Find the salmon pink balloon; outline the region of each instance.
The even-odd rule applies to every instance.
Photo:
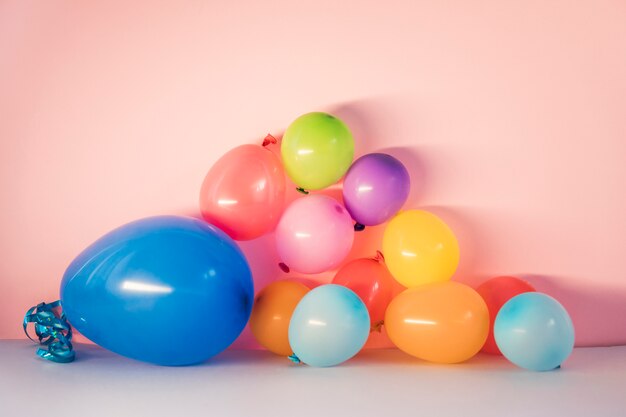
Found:
[[[365,304],[368,310],[371,321],[371,326],[373,329],[378,328],[383,322],[386,309],[392,298],[393,284],[393,278],[384,264],[382,257],[378,256],[375,258],[369,258],[357,259],[348,263],[340,268],[333,280],[332,283],[344,286],[355,292]]]
[[[248,144],[237,147],[228,152],[215,163],[206,176],[200,192],[200,209],[205,220],[221,229],[235,240],[249,240],[262,236],[274,229],[284,208],[285,190],[285,174],[279,159],[275,154],[261,146]]]
[[[517,295],[528,292],[535,292],[535,288],[527,282],[516,277],[504,276],[500,276],[486,281],[477,288],[477,292],[481,295],[487,305],[489,311],[490,325],[488,337],[482,349],[485,353],[502,355],[498,347],[494,338],[494,322],[499,311],[506,302]]]
[[[281,259],[289,268],[301,273],[320,273],[337,267],[349,252],[352,246],[354,235],[354,230],[351,217],[342,205],[332,198],[324,195],[311,195],[294,200],[285,211],[276,229],[276,240],[278,252]]]

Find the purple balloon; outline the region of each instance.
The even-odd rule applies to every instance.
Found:
[[[410,189],[410,179],[408,171],[402,163],[391,155],[380,153],[371,153],[363,156],[354,162],[346,174],[343,185],[343,197],[346,208],[356,222],[368,226],[380,224],[389,219],[399,211],[408,197]]]

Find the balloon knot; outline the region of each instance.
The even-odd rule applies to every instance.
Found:
[[[277,139],[273,136],[271,134],[267,134],[262,143],[262,146],[265,147],[269,146],[271,144],[275,144],[277,143]]]
[[[383,253],[377,249],[375,257],[372,259],[379,262],[380,263],[384,263],[385,261],[385,259]]]
[[[360,223],[356,222],[354,225],[354,231],[359,232],[364,230],[366,226]]]
[[[286,273],[289,273],[290,271],[290,269],[285,263],[281,262],[278,265],[281,270]]]
[[[302,362],[295,354],[291,354],[293,355],[288,356],[288,359],[295,364],[301,364]]]
[[[299,187],[295,189],[300,193],[305,194],[303,195],[308,195],[309,193],[310,192],[301,187]]]
[[[54,309],[61,305],[59,300],[48,304],[43,302],[29,309],[24,316],[23,327],[25,333],[29,339],[43,346],[47,346],[47,349],[41,348],[37,349],[37,355],[48,360],[59,363],[67,363],[72,362],[75,358],[75,353],[71,342],[72,336],[72,328],[67,321],[64,313],[59,315]],[[35,332],[38,340],[33,339],[28,332],[28,323],[34,323],[35,327]]]
[[[382,327],[384,325],[384,321],[382,320],[376,323],[371,326],[370,332],[374,332],[381,333]]]

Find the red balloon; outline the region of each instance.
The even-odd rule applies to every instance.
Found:
[[[202,186],[200,196],[200,206],[203,217],[208,222],[218,227],[235,240],[250,240],[272,231],[275,227],[282,213],[285,203],[285,174],[279,158],[269,150],[261,146],[248,144],[236,147],[221,157],[208,172]]]
[[[523,293],[536,291],[534,287],[524,280],[515,277],[507,276],[500,276],[486,281],[477,288],[477,292],[481,295],[487,305],[489,311],[490,321],[489,332],[488,337],[482,349],[482,352],[500,355],[502,354],[497,346],[494,338],[493,327],[495,319],[501,307],[509,300],[515,296]]]
[[[394,281],[383,261],[379,255],[377,258],[369,258],[357,259],[348,263],[339,269],[332,283],[344,286],[355,292],[365,304],[369,313],[372,328],[379,328],[384,319],[386,309],[392,298],[393,284]]]

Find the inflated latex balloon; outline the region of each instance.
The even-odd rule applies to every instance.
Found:
[[[125,225],[105,235],[83,251],[67,268],[61,284],[61,301],[65,314],[72,325],[85,336],[99,345],[123,356],[162,365],[187,365],[202,362],[225,349],[236,339],[246,324],[250,314],[254,294],[251,274],[247,261],[235,242],[219,229],[200,220],[174,216],[164,216],[143,219]]]
[[[529,292],[515,296],[503,305],[495,319],[494,332],[496,342],[503,355],[513,363],[520,367],[535,371],[546,371],[558,368],[572,352],[575,339],[573,323],[564,307],[555,299],[545,294],[534,292]]]
[[[289,323],[294,310],[302,298],[310,289],[301,283],[290,281],[276,281],[265,287],[256,297],[250,320],[250,328],[257,341],[268,350],[279,355],[288,356],[294,353],[289,344],[288,333]]]
[[[376,329],[380,327],[384,319],[385,311],[392,298],[393,284],[393,278],[388,271],[381,256],[374,258],[364,258],[351,261],[339,269],[332,282],[335,284],[344,286],[354,291],[365,304],[369,313],[372,328]]]
[[[249,240],[262,236],[274,229],[283,211],[285,202],[285,177],[281,162],[277,156],[263,146],[249,144],[234,148],[221,157],[207,173],[200,192],[200,209],[205,220],[221,229],[235,240]]]
[[[337,267],[348,254],[352,246],[354,237],[354,230],[351,218],[343,206],[333,198],[323,195],[310,195],[295,200],[286,209],[276,229],[275,237],[279,256],[284,264],[297,272],[313,274],[323,272]]]
[[[385,328],[390,339],[401,350],[415,357],[433,362],[444,363],[457,363],[470,359],[481,349],[487,337],[489,326],[489,316],[487,307],[478,293],[468,286],[454,282],[444,282],[425,285],[408,289],[396,296],[388,306],[385,318]]]
[[[281,146],[281,153],[286,172],[295,184],[307,190],[316,190],[325,188],[335,183],[345,174],[353,160],[354,150],[354,141],[351,133],[345,124],[335,116],[320,112],[315,112],[302,115],[289,125],[283,136]]]
[[[402,163],[391,155],[380,153],[371,153],[363,156],[355,161],[346,174],[343,184],[343,198],[346,208],[356,222],[366,226],[382,224],[396,214],[407,200],[410,190],[410,178],[407,170]]]
[[[359,297],[351,290],[342,286],[330,284],[317,287],[305,295],[297,306],[293,313],[289,327],[289,341],[296,359],[312,366],[321,367],[333,366],[348,360],[359,352],[367,340],[370,332],[370,321],[367,309]]]
[[[387,266],[392,275],[398,282],[406,287],[413,287],[425,284],[449,280],[455,272],[459,262],[459,247],[456,237],[450,229],[443,221],[433,214],[422,210],[410,210],[401,212],[390,221],[386,227],[383,238],[383,252]]]
[[[535,291],[534,287],[524,280],[515,277],[507,276],[502,276],[490,279],[481,284],[476,290],[484,300],[488,308],[490,317],[490,328],[488,337],[482,349],[483,352],[491,354],[501,354],[494,339],[493,328],[496,317],[501,307],[511,298],[522,293],[531,292]]]

